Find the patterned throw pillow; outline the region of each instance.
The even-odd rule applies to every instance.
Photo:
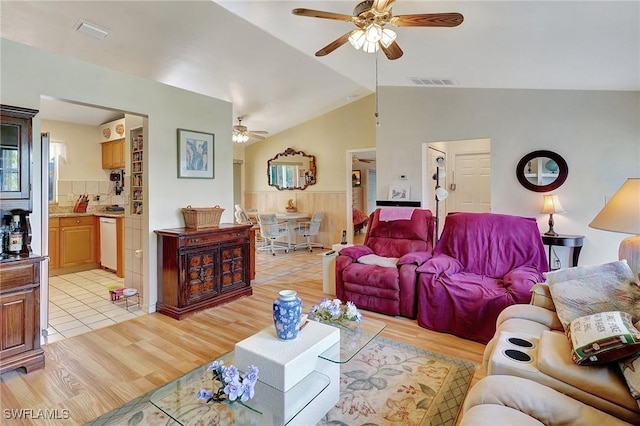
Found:
[[[636,282],[636,278],[625,260],[622,260],[604,264],[570,268],[544,273],[559,318],[566,332],[570,323],[577,318],[598,313],[612,311],[620,311],[630,313],[633,322],[640,320],[640,288]]]
[[[593,365],[616,361],[640,352],[640,333],[631,322],[631,317],[628,313],[616,311],[599,313],[579,318],[572,321],[568,327],[567,334],[572,346],[572,360],[579,365]]]

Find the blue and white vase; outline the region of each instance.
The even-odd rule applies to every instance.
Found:
[[[279,292],[279,297],[274,300],[273,305],[273,316],[276,332],[279,339],[285,341],[294,340],[297,336],[302,313],[302,300],[298,297],[296,292],[292,290],[283,290]]]

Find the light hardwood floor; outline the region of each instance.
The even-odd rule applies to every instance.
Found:
[[[254,285],[254,295],[198,313],[179,321],[157,313],[146,315],[91,332],[45,345],[46,365],[44,369],[27,374],[20,370],[2,374],[0,384],[0,406],[4,424],[83,424],[233,349],[235,343],[272,324],[272,302],[280,289],[287,288],[294,289],[302,299],[306,309],[326,296],[322,291],[322,270],[321,249],[311,253],[299,251],[274,257],[268,254],[257,254],[257,278],[262,284]],[[422,328],[413,320],[363,311],[364,317],[382,320],[387,324],[382,336],[470,361],[479,365],[471,385],[486,375],[480,364],[484,345]],[[68,414],[69,419],[47,420],[6,420],[7,409],[46,410],[57,410],[58,418]]]

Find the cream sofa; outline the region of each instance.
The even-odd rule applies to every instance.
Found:
[[[580,402],[631,424],[640,424],[640,408],[637,401],[631,396],[628,387],[615,363],[593,366],[578,366],[571,359],[571,347],[556,313],[547,284],[536,284],[532,290],[531,305],[513,305],[506,308],[498,317],[496,333],[485,349],[483,363],[488,375],[501,375],[516,376],[528,379],[560,392]]]
[[[529,379],[513,376],[498,375],[484,377],[470,390],[463,404],[463,416],[458,426],[548,426],[561,425],[584,426],[617,426],[630,424]]]

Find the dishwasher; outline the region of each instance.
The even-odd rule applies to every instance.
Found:
[[[101,252],[100,261],[101,266],[109,269],[115,271],[117,270],[117,245],[116,218],[100,217],[100,254]]]

